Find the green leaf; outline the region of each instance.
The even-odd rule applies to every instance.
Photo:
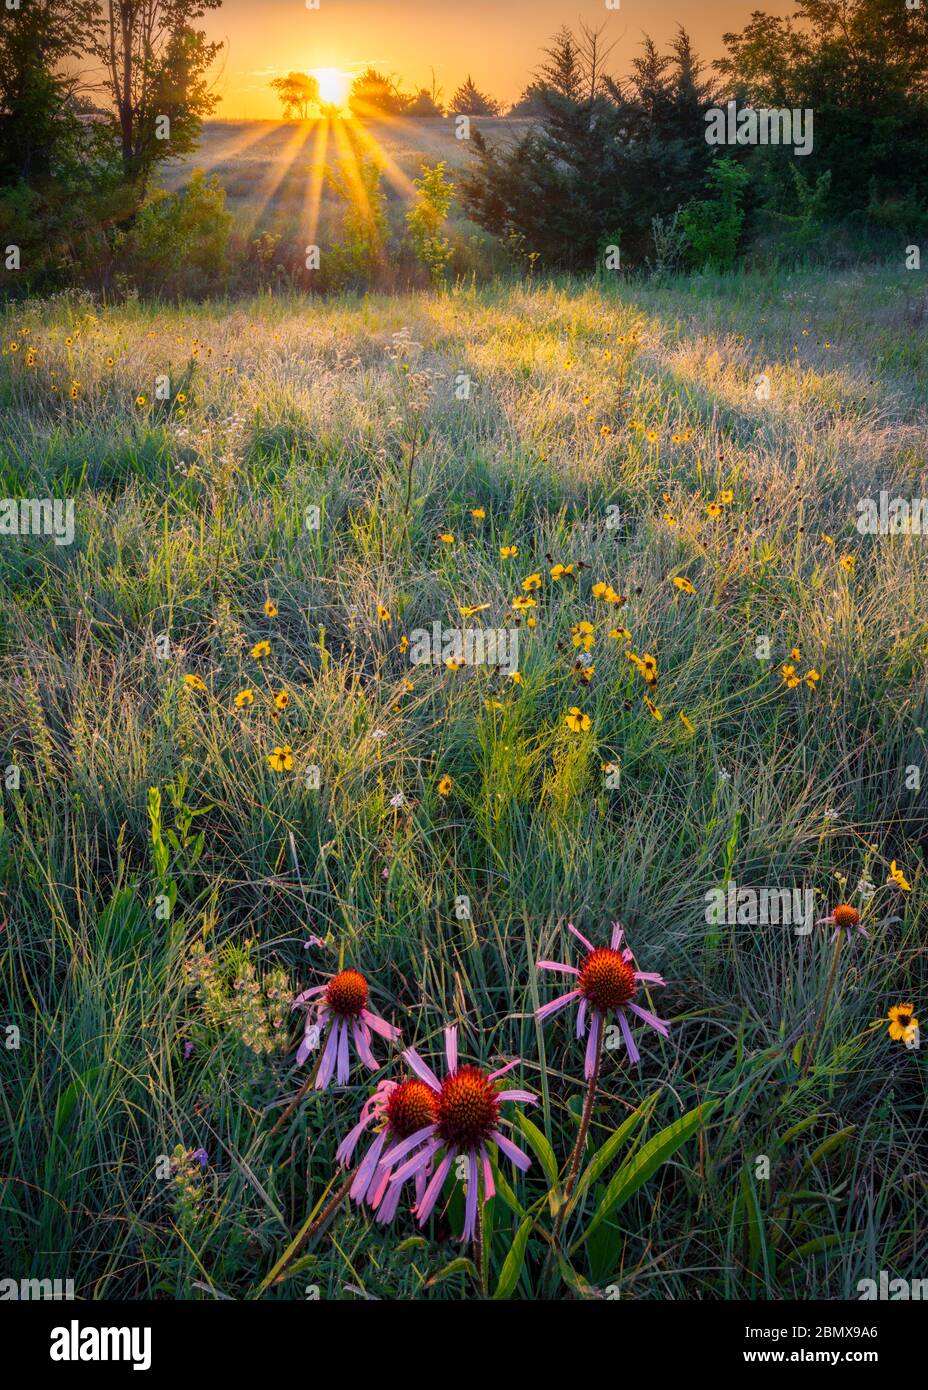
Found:
[[[627,1202],[664,1162],[668,1160],[701,1126],[718,1103],[712,1099],[695,1108],[662,1130],[621,1166],[609,1184],[604,1197],[585,1232],[579,1238],[572,1249],[583,1243],[604,1219]]]
[[[508,1299],[516,1287],[523,1266],[528,1237],[533,1225],[533,1218],[527,1216],[519,1227],[503,1264],[493,1299],[498,1300]]]
[[[518,1126],[526,1140],[538,1159],[551,1187],[556,1189],[558,1185],[558,1165],[552,1148],[543,1132],[527,1117],[517,1111],[515,1118]]]
[[[443,1267],[440,1271],[425,1282],[424,1287],[431,1287],[458,1273],[465,1272],[471,1276],[475,1285],[479,1287],[479,1281],[477,1268],[471,1260],[463,1257],[458,1257]]]
[[[657,1090],[626,1118],[594,1155],[580,1176],[572,1203],[576,1201],[588,1187],[594,1183],[612,1160],[624,1141],[631,1136],[643,1121],[647,1121],[654,1109],[661,1092]]]
[[[90,1085],[103,1069],[101,1063],[90,1067],[81,1075],[75,1078],[59,1097],[57,1102],[54,1123],[54,1130],[56,1134],[61,1135],[70,1120],[78,1100],[81,1094],[89,1094]]]
[[[510,1185],[501,1172],[498,1163],[491,1157],[491,1167],[497,1194],[513,1213],[521,1219],[525,1214],[525,1210],[516,1197]]]
[[[855,1131],[856,1125],[850,1125],[827,1138],[809,1157],[803,1167],[802,1172],[817,1164],[835,1149],[848,1141]]]

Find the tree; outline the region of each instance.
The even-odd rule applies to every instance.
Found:
[[[310,108],[321,106],[319,82],[315,77],[301,72],[290,72],[287,76],[274,79],[270,84],[277,94],[284,111],[284,119],[297,119],[303,121],[309,119]]]
[[[385,115],[397,115],[402,114],[409,102],[409,97],[401,93],[397,84],[393,79],[379,72],[373,67],[369,67],[353,81],[349,97],[349,106],[353,114],[361,118],[374,118]]]
[[[100,15],[97,0],[33,0],[18,10],[5,10],[0,26],[0,184],[7,185],[22,180],[47,179],[78,156],[82,128],[76,118],[77,77],[62,75],[60,64],[90,43]]]
[[[493,98],[479,91],[473,82],[469,74],[464,83],[457,89],[450,103],[450,111],[454,114],[464,114],[474,116],[498,116],[500,109],[499,103]]]
[[[677,207],[700,193],[712,156],[704,137],[702,109],[711,100],[687,35],[681,29],[669,53],[661,55],[648,37],[625,83],[620,85],[606,70],[610,49],[603,46],[601,33],[581,24],[577,37],[562,29],[555,35],[531,90],[536,113],[530,130],[513,144],[491,144],[480,131],[473,132],[471,144],[477,163],[459,180],[465,209],[473,220],[527,255],[536,254],[546,265],[567,269],[593,269],[603,245],[621,240],[623,262],[642,262],[650,251],[652,218],[672,216]]]
[[[743,31],[723,35],[729,54],[715,64],[736,99],[759,107],[813,110],[814,140],[812,153],[802,158],[803,173],[816,183],[823,173],[831,172],[829,196],[832,214],[862,209],[880,200],[928,203],[928,3],[911,9],[896,0],[800,0],[794,16],[782,18],[755,11]],[[771,191],[771,198],[782,203],[792,198],[791,162],[777,158],[778,151],[751,151]]]
[[[120,148],[124,177],[143,193],[156,163],[190,152],[196,145],[203,118],[213,110],[219,98],[208,87],[206,76],[222,45],[207,41],[204,31],[193,28],[191,22],[220,7],[223,0],[102,0],[104,23],[88,49],[104,66],[107,92],[115,111],[111,122]]]
[[[436,101],[435,95],[426,88],[421,88],[404,109],[404,114],[409,117],[430,118],[443,117],[443,107]]]

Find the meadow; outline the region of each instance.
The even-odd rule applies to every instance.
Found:
[[[925,799],[910,770],[925,767],[928,558],[922,535],[859,535],[857,500],[925,490],[928,302],[915,273],[875,266],[641,281],[522,280],[397,297],[270,297],[202,305],[104,304],[73,293],[4,310],[0,378],[2,496],[74,498],[75,542],[5,534],[0,542],[5,787],[0,841],[4,1272],[73,1279],[77,1298],[462,1299],[476,1287],[509,1298],[847,1298],[882,1269],[913,1278],[925,1270],[924,1052],[890,1035],[889,1009],[924,1000]],[[347,1200],[326,1211],[342,1180],[334,1156],[376,1081],[353,1058],[349,1081],[299,1095],[313,1064],[294,1065],[304,1019],[292,1000],[346,966],[364,973],[373,1009],[435,1066],[445,1025],[457,1024],[461,1057],[498,1068],[539,1099],[510,1133],[533,1161],[523,1175],[500,1154],[480,1248],[460,1245],[465,1187],[455,1167],[421,1230],[404,1201],[387,1227]],[[539,1022],[534,1012],[561,990],[536,962],[582,960],[570,923],[600,947],[620,921],[638,969],[664,977],[639,997],[668,1024],[668,1036],[632,1020],[641,1063],[607,1042],[570,1201],[565,1176],[587,1092],[573,1009]],[[831,940],[831,928],[706,922],[706,894],[727,884],[813,889],[818,917],[854,904],[868,932]],[[515,630],[518,676],[486,665],[411,664],[406,640],[434,624]],[[402,1077],[399,1047],[374,1037],[380,1076]]]

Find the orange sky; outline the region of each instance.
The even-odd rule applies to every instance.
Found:
[[[399,77],[405,89],[432,85],[431,67],[447,100],[469,71],[479,87],[506,103],[515,100],[528,81],[543,46],[557,27],[583,19],[595,27],[608,21],[607,33],[617,41],[611,67],[616,76],[624,75],[645,31],[659,42],[671,37],[679,21],[690,31],[700,54],[706,59],[722,56],[722,33],[743,27],[755,7],[779,15],[794,11],[792,0],[620,0],[620,9],[609,11],[604,0],[319,0],[319,10],[307,10],[304,0],[225,0],[221,9],[207,14],[197,25],[227,44],[215,79],[223,100],[215,113],[218,118],[277,118],[281,108],[268,86],[272,78],[288,71],[335,67],[355,73],[369,64]]]

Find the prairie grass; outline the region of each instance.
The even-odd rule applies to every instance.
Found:
[[[578,1253],[560,1295],[588,1296],[616,1284],[626,1298],[853,1297],[859,1278],[923,1273],[925,1070],[922,1054],[888,1039],[888,1007],[924,1001],[924,798],[905,771],[925,764],[928,563],[924,536],[859,536],[855,502],[883,490],[912,499],[926,488],[926,301],[914,274],[872,269],[610,286],[557,281],[394,298],[102,307],[75,295],[6,312],[0,378],[2,496],[75,498],[75,544],[24,535],[0,538],[3,764],[21,773],[2,793],[2,1023],[21,1033],[3,1052],[3,1268],[8,1275],[73,1277],[79,1298],[306,1297],[463,1297],[466,1273],[426,1282],[459,1253],[460,1191],[421,1234],[408,1214],[385,1232],[351,1207],[266,1290],[260,1284],[333,1180],[333,1151],[371,1089],[368,1075],[305,1099],[277,1134],[271,1128],[306,1076],[292,1067],[300,1020],[289,1000],[344,961],[369,976],[375,1007],[428,1056],[452,1019],[473,1059],[523,1058],[522,1082],[543,1098],[533,1117],[563,1165],[577,1133],[584,1057],[567,1013],[539,1029],[532,1011],[553,992],[534,961],[573,958],[566,920],[600,941],[619,917],[641,967],[667,977],[653,1005],[672,1024],[669,1042],[643,1029],[641,1068],[607,1052],[590,1150],[654,1093],[653,1129],[712,1099],[711,1118]],[[862,905],[871,932],[844,950],[813,1059],[807,1052],[833,955],[822,928],[706,925],[706,893],[732,878],[740,885],[814,887],[822,916],[843,899]],[[520,684],[487,667],[411,666],[400,637],[433,624],[518,627]],[[499,1195],[491,1204],[490,1281],[494,1285],[519,1220]],[[544,1293],[544,1242],[531,1234],[514,1296]],[[533,572],[542,576],[533,629],[509,607]],[[793,647],[821,678],[790,689],[780,675]],[[650,690],[625,652],[656,656],[658,683]],[[538,1164],[512,1187],[521,1203],[538,1197]],[[601,1196],[608,1173],[577,1205],[578,1232]],[[589,653],[571,640],[577,622],[595,625]],[[591,594],[600,580],[627,598],[617,607]],[[275,773],[268,754],[289,745],[294,766]],[[590,716],[586,733],[566,727],[571,706]],[[895,860],[911,891],[888,882]]]

